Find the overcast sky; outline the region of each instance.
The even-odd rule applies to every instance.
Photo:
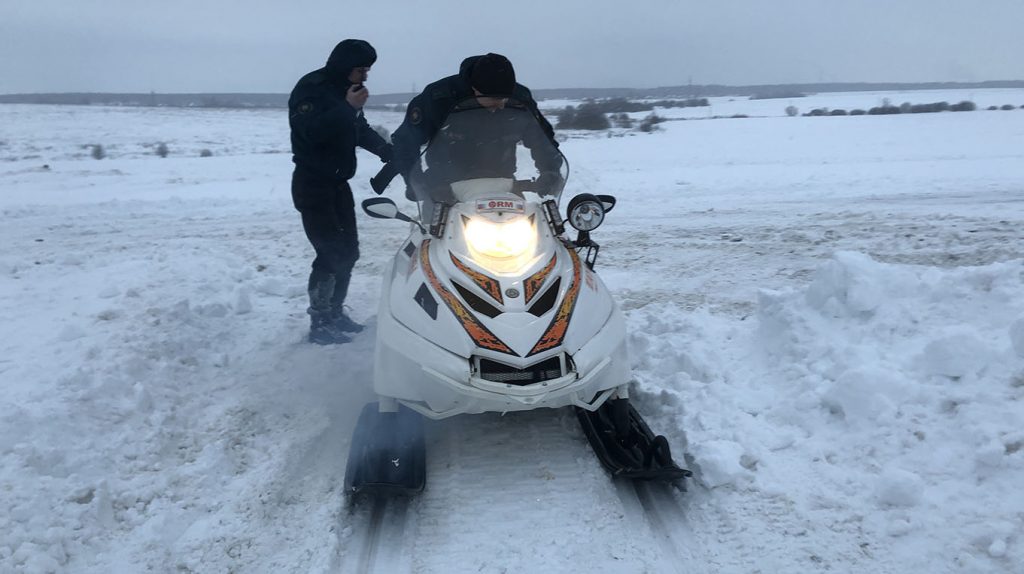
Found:
[[[456,71],[462,57],[491,51],[505,54],[513,61],[520,81],[533,89],[577,87],[651,87],[687,84],[734,84],[882,81],[887,82],[1024,80],[1024,0],[616,0],[479,1],[345,0],[0,0],[0,93],[53,92],[289,92],[301,74],[322,66],[333,46],[343,38],[363,38],[375,46],[380,57],[367,82],[372,93],[408,92]]]

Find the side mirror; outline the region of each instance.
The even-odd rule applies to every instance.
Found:
[[[363,200],[361,204],[365,213],[371,217],[382,219],[395,219],[416,224],[424,234],[426,232],[422,225],[417,221],[400,211],[394,201],[389,198],[383,197],[375,197]]]
[[[616,204],[616,197],[609,195],[597,195],[598,200],[602,203],[605,213],[610,212]]]
[[[389,198],[378,197],[376,198],[369,198],[362,201],[362,207],[365,213],[371,217],[383,219],[397,219],[401,214],[393,200]]]

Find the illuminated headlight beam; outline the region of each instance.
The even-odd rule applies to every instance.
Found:
[[[478,218],[472,218],[466,223],[465,234],[468,245],[474,251],[482,255],[497,259],[505,259],[519,256],[536,248],[537,240],[537,234],[531,222],[526,218],[522,218],[506,223],[497,223]]]

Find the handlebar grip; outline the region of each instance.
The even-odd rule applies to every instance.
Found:
[[[517,179],[513,181],[513,193],[520,193],[528,191],[534,191],[535,187],[535,181],[531,179]]]
[[[370,179],[370,184],[373,191],[379,195],[383,193],[392,181],[399,173],[398,168],[391,162],[385,164],[375,176]]]

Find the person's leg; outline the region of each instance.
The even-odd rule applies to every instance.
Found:
[[[343,331],[350,332],[362,332],[363,326],[352,320],[344,311],[344,305],[347,295],[353,268],[360,255],[355,210],[354,199],[350,188],[347,183],[340,187],[336,196],[335,211],[340,230],[340,247],[336,254],[334,291],[331,300],[331,307],[336,327]]]
[[[321,344],[342,343],[350,340],[333,325],[332,300],[336,287],[339,262],[338,253],[342,251],[344,243],[334,204],[333,194],[325,193],[320,201],[303,203],[300,210],[304,230],[316,254],[308,281],[309,305],[307,311],[311,318],[310,341]]]

